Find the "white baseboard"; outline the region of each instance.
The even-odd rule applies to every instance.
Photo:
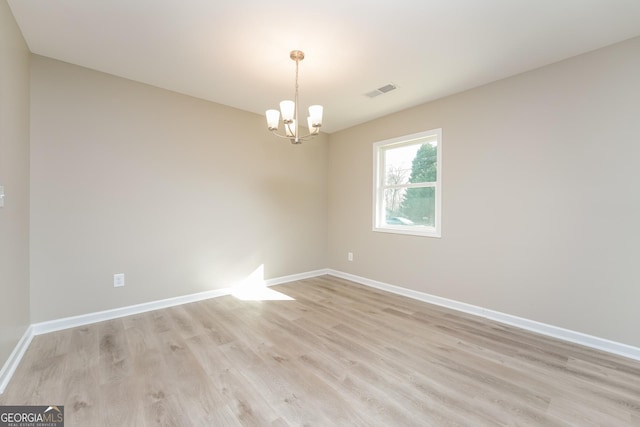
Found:
[[[2,394],[18,366],[34,335],[32,326],[29,326],[24,333],[0,371],[0,394]]]
[[[179,305],[231,294],[230,288],[225,288],[160,300],[96,312],[42,322],[32,324],[34,335],[38,335],[62,330],[127,316]]]
[[[355,282],[367,286],[447,308],[475,315],[544,335],[552,337],[640,361],[640,348],[598,337],[519,317],[448,299],[366,278],[336,270],[328,269],[327,274]]]
[[[309,278],[316,277],[329,274],[330,269],[324,268],[326,269],[321,269],[292,275],[284,276],[278,278],[270,279],[265,280],[266,286],[271,286],[302,280]]]
[[[97,312],[32,324],[33,334],[37,335],[109,320],[127,316],[180,305],[204,300],[232,294],[235,287],[230,286],[224,288],[155,301]],[[272,286],[318,276],[328,274],[328,269],[322,269],[308,272],[264,280],[265,286]]]
[[[527,330],[622,356],[640,361],[640,348],[538,322],[464,303],[385,283],[331,269],[322,269],[313,271],[265,280],[265,286],[273,286],[328,274],[368,286],[432,304],[483,317]],[[103,311],[32,324],[27,329],[0,371],[0,395],[4,391],[34,336],[42,334],[160,309],[232,294],[233,287],[224,288]]]
[[[224,288],[176,297],[92,313],[37,323],[30,325],[21,339],[0,371],[0,395],[4,391],[34,336],[85,325],[151,311],[228,295],[233,293],[234,287],[226,287]],[[266,287],[296,281],[328,274],[327,268],[313,271],[263,280]]]

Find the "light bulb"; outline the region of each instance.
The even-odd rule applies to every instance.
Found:
[[[289,122],[294,119],[295,102],[289,100],[285,100],[280,103],[280,108],[282,115],[283,120],[285,123]]]
[[[269,131],[270,130],[277,130],[279,126],[280,111],[273,109],[271,109],[266,111],[266,118]]]
[[[312,125],[316,128],[321,126],[322,122],[323,110],[323,106],[321,105],[313,105],[309,107],[309,113],[311,120]]]

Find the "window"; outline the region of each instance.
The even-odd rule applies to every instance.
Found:
[[[433,130],[374,143],[374,202],[373,227],[374,231],[437,237],[441,237],[441,192],[442,152],[441,129]]]

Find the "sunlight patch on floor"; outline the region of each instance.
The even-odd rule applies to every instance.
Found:
[[[290,300],[294,300],[294,299],[282,293],[267,287],[264,278],[264,265],[261,265],[244,280],[233,287],[232,295],[240,300],[247,301],[267,301]]]

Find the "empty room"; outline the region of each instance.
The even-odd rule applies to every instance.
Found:
[[[162,0],[0,0],[0,425],[95,426],[512,426],[640,426],[640,166],[640,2],[627,0],[434,0],[293,2]]]

